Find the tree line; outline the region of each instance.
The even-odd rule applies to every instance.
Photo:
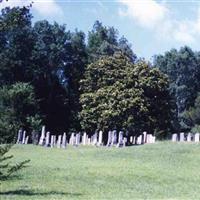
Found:
[[[97,130],[122,129],[129,135],[137,135],[143,130],[154,134],[161,138],[165,138],[174,131],[187,130],[197,130],[200,123],[199,111],[200,99],[198,93],[200,89],[199,78],[200,72],[199,63],[200,53],[192,51],[189,47],[184,47],[179,50],[172,50],[163,55],[156,55],[152,64],[138,57],[133,51],[131,45],[125,37],[119,37],[118,30],[113,27],[106,27],[100,21],[95,22],[92,29],[87,35],[77,29],[73,31],[67,30],[66,26],[55,23],[51,24],[46,20],[38,21],[33,24],[29,7],[4,8],[0,15],[0,137],[1,142],[11,141],[19,128],[23,128],[29,131],[39,131],[42,124],[46,125],[49,131],[54,133],[86,130],[89,134]]]

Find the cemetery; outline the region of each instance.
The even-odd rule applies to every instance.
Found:
[[[0,200],[127,200],[132,199],[179,200],[200,199],[200,61],[200,52],[198,48],[198,42],[200,38],[200,4],[195,1],[187,1],[181,2],[150,0],[99,0],[95,1],[39,0],[0,0]]]

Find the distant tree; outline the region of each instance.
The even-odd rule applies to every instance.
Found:
[[[81,90],[82,92],[80,100],[82,106],[82,110],[80,113],[82,128],[90,133],[96,129],[110,130],[108,129],[128,130],[132,134],[137,134],[144,130],[153,133],[156,128],[157,132],[162,132],[161,137],[165,136],[166,132],[164,133],[169,126],[170,116],[170,107],[168,103],[169,97],[167,89],[168,85],[167,77],[162,74],[158,69],[150,68],[145,62],[141,62],[134,64],[127,57],[122,54],[116,54],[112,57],[103,57],[97,61],[89,65],[86,69],[85,75],[83,80],[81,80]]]
[[[101,22],[97,21],[94,24],[92,31],[89,32],[88,37],[88,43],[87,48],[88,52],[89,60],[90,63],[95,61],[99,59],[102,56],[111,56],[115,54],[113,53],[120,52],[121,52],[127,56],[133,63],[136,59],[136,55],[133,52],[130,45],[125,37],[118,39],[118,30],[113,27],[107,27],[103,26]]]
[[[154,61],[154,65],[160,69],[163,72],[169,76],[170,83],[169,90],[171,94],[174,98],[176,105],[174,113],[176,113],[176,118],[179,126],[175,125],[174,127],[180,130],[185,130],[185,126],[184,122],[182,118],[183,112],[187,111],[191,106],[193,106],[199,90],[200,80],[199,82],[200,73],[200,69],[197,54],[192,51],[189,47],[183,47],[178,51],[174,49],[168,52],[166,52],[164,56],[162,55],[156,56]]]

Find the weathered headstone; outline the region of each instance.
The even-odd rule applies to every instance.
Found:
[[[142,144],[142,135],[139,135],[137,138],[137,144],[140,145]]]
[[[87,144],[90,145],[91,143],[91,138],[88,138],[87,140]]]
[[[103,131],[99,131],[98,144],[98,146],[102,146],[103,144]]]
[[[31,134],[31,139],[34,145],[37,145],[39,141],[39,132],[35,131],[34,129]]]
[[[136,136],[134,136],[133,139],[133,144],[136,144]]]
[[[70,138],[69,144],[71,145],[75,145],[75,133],[72,132]]]
[[[172,134],[172,142],[177,142],[178,140],[178,136],[175,132],[175,134]]]
[[[86,132],[84,132],[82,138],[82,144],[85,145],[87,144],[87,136]]]
[[[27,136],[25,140],[25,144],[28,144],[29,136]]]
[[[54,143],[55,140],[54,137],[56,136],[52,135],[51,136],[51,141],[50,146],[52,149],[55,145],[55,141]]]
[[[80,142],[80,133],[77,133],[75,139],[75,145],[78,146],[79,146]]]
[[[57,144],[57,148],[61,148],[61,141],[62,135],[59,135],[58,137]]]
[[[50,132],[48,132],[46,133],[45,142],[45,147],[49,147],[50,143]]]
[[[133,136],[130,136],[130,143],[133,144]]]
[[[192,135],[190,134],[192,133],[188,133],[187,138],[187,142],[191,142]]]
[[[22,142],[23,136],[23,132],[21,128],[18,132],[17,144],[21,144]]]
[[[122,147],[124,142],[123,141],[123,131],[119,131],[119,134],[117,147]]]
[[[44,145],[45,135],[45,126],[43,126],[42,129],[41,136],[39,141],[39,145]]]
[[[142,137],[142,142],[143,144],[147,142],[146,139],[147,141],[147,132],[145,132],[147,131],[143,132]]]
[[[25,144],[26,135],[26,131],[23,131],[23,135],[22,144]]]
[[[200,134],[198,133],[197,132],[194,136],[194,142],[199,142],[200,140]]]
[[[117,132],[118,131],[114,130],[112,132],[112,139],[111,144],[112,146],[117,144]]]
[[[125,136],[123,139],[123,147],[125,147],[127,142],[127,138]]]
[[[62,146],[61,144],[62,148],[66,148],[67,144],[66,134],[65,131],[62,137]]]
[[[110,131],[109,130],[108,135],[107,146],[106,144],[107,147],[111,146],[112,138],[112,131]]]
[[[92,145],[97,145],[97,132],[96,130],[92,137]]]
[[[180,142],[184,142],[185,141],[185,137],[183,132],[181,132],[180,135]]]

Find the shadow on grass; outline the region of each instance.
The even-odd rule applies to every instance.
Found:
[[[0,192],[0,196],[3,195],[16,195],[31,196],[37,196],[37,195],[41,196],[56,195],[60,195],[75,196],[79,196],[84,195],[80,193],[76,193],[62,192],[55,191],[43,192],[35,192],[31,190],[27,190],[21,189],[19,190],[12,190],[4,192]]]

